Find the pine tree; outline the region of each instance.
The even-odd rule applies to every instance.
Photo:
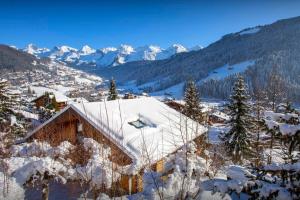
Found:
[[[109,93],[108,100],[116,100],[118,98],[118,94],[117,93],[115,80],[113,78],[110,80],[110,84]]]
[[[285,109],[285,113],[291,113],[295,112],[295,109],[293,107],[291,102],[289,100],[288,102],[287,100],[286,105],[284,105]]]
[[[44,107],[40,107],[38,111],[39,119],[40,122],[43,123],[52,117],[55,113],[55,111]]]
[[[20,136],[22,135],[26,132],[25,128],[27,124],[25,120],[24,116],[20,115],[14,112],[19,109],[20,103],[20,99],[19,94],[15,92],[8,89],[8,82],[5,80],[0,80],[0,132],[10,133],[8,134],[11,140],[13,138],[16,136]],[[15,119],[15,121],[13,120],[11,119]]]
[[[56,98],[54,94],[51,100],[52,102],[51,103],[53,107],[56,112],[59,111],[59,106],[57,100],[56,102]]]
[[[186,84],[184,97],[185,103],[185,105],[183,109],[183,114],[187,116],[196,121],[201,122],[203,121],[203,114],[200,106],[200,102],[199,93],[197,88],[195,82],[190,80]]]
[[[228,107],[230,111],[231,120],[230,121],[231,129],[221,137],[224,142],[227,149],[228,153],[232,155],[232,159],[234,163],[242,163],[243,157],[251,154],[250,147],[250,138],[251,118],[249,113],[250,111],[250,107],[248,103],[249,96],[248,96],[245,84],[242,76],[238,76],[238,78],[234,86],[233,94],[232,94],[230,99],[230,103]]]
[[[7,91],[7,81],[5,80],[0,80],[0,123],[2,123],[6,121],[8,112],[9,112],[9,107],[8,102],[9,98],[6,93]]]

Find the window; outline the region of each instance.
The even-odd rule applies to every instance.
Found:
[[[129,122],[130,125],[134,126],[134,127],[139,129],[144,127],[147,125],[145,123],[140,120],[135,120],[137,121]]]
[[[82,132],[83,131],[83,127],[82,123],[78,123],[77,126],[77,130],[78,132]]]

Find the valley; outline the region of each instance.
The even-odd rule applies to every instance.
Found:
[[[159,24],[165,20],[175,20],[168,15],[156,21],[157,28],[141,36],[143,42],[161,38],[156,34],[163,33],[164,39],[172,42],[170,46],[163,47],[156,45],[107,45],[108,41],[117,44],[120,38],[142,32],[158,14],[154,12],[148,20],[135,15],[148,13],[150,9],[136,12],[136,7],[128,13],[126,5],[95,3],[76,9],[67,4],[67,8],[61,9],[60,5],[44,7],[54,13],[53,19],[43,15],[41,36],[46,44],[62,44],[62,40],[71,45],[44,45],[38,46],[30,43],[24,47],[13,44],[0,44],[0,200],[24,200],[91,199],[100,200],[121,199],[136,200],[235,199],[249,200],[254,199],[294,200],[300,197],[300,16],[282,19],[269,24],[250,27],[226,35],[206,46],[195,45],[191,49],[173,41],[172,37],[181,31],[180,20],[176,21],[174,30],[168,33],[169,23]],[[39,28],[34,11],[23,16],[25,21],[29,15],[32,23],[29,32]],[[103,47],[91,48],[86,41],[92,41],[95,46],[95,38],[102,38]],[[69,19],[58,26],[48,23],[54,19],[65,19]],[[93,17],[103,14],[110,5],[109,18]],[[179,16],[192,12],[193,8],[186,2],[182,3],[189,8]],[[88,13],[83,13],[86,7],[98,9]],[[130,21],[135,21],[135,28],[129,27]],[[18,36],[19,44],[24,44],[24,39]],[[186,25],[195,19],[187,18]],[[127,17],[117,17],[120,12]],[[192,38],[192,33],[184,35]],[[51,33],[43,35],[49,29]],[[209,20],[203,24],[210,24]]]

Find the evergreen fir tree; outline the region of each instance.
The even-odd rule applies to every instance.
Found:
[[[22,115],[19,115],[13,111],[17,110],[20,103],[20,101],[19,94],[13,92],[8,89],[8,82],[5,80],[0,80],[0,132],[12,133],[13,134],[9,134],[11,138],[22,135],[26,132],[25,127],[27,124]],[[11,120],[14,116],[16,120],[16,123]]]
[[[295,109],[293,107],[291,102],[289,101],[287,101],[285,106],[284,106],[286,111],[284,112],[287,113],[291,113],[295,112]]]
[[[116,86],[115,80],[113,78],[110,80],[110,84],[109,93],[108,100],[116,100],[118,97]]]
[[[55,111],[47,108],[41,107],[40,107],[38,111],[39,119],[40,122],[43,123],[52,117],[55,113]]]
[[[53,107],[53,108],[56,112],[59,111],[59,106],[57,100],[56,102],[56,98],[54,94],[51,100],[52,102],[51,103]]]
[[[8,112],[9,112],[9,108],[8,103],[9,98],[6,93],[7,91],[7,81],[5,80],[0,80],[0,123],[2,123],[6,121]]]
[[[238,76],[238,78],[234,86],[234,90],[232,96],[231,94],[230,103],[228,107],[230,111],[231,119],[230,121],[231,129],[221,137],[224,142],[227,149],[228,153],[232,155],[232,159],[234,163],[242,163],[243,157],[251,154],[250,147],[250,137],[251,119],[249,114],[250,110],[250,105],[249,107],[248,100],[249,96],[248,96],[244,80],[242,76]]]
[[[187,116],[196,121],[201,122],[203,121],[203,114],[201,110],[200,103],[199,93],[197,88],[195,82],[190,80],[190,81],[187,82],[185,89],[184,99],[185,101],[185,105],[183,109],[183,114]]]

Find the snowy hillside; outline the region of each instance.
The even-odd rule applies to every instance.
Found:
[[[101,66],[99,67],[108,66],[115,66],[129,62],[133,61],[152,60],[159,60],[168,58],[176,54],[184,52],[188,52],[189,50],[183,46],[179,44],[174,44],[168,48],[164,49],[158,46],[152,45],[148,45],[140,47],[135,48],[129,45],[121,45],[118,48],[114,47],[108,47],[97,49],[95,49],[85,44],[80,50],[67,46],[56,46],[52,49],[44,48],[39,48],[33,44],[29,44],[21,50],[41,58],[44,57],[48,57],[54,60],[61,61],[68,63],[74,64],[78,66],[82,65]],[[197,50],[201,49],[201,46],[197,46],[190,49],[191,50]]]
[[[173,50],[177,48],[177,52],[183,49],[178,45],[157,54],[156,61],[140,62],[132,62],[112,68],[96,69],[93,72],[104,78],[114,77],[120,85],[127,85],[135,82],[137,87],[149,93],[172,93],[172,96],[177,96],[178,92],[175,88],[190,78],[194,79],[198,84],[201,90],[201,96],[206,97],[219,98],[226,99],[230,94],[233,86],[235,74],[240,73],[245,76],[251,91],[254,83],[264,87],[268,84],[267,80],[269,79],[272,72],[276,71],[287,87],[285,90],[289,99],[296,102],[300,102],[300,83],[299,78],[300,70],[299,66],[300,62],[300,45],[299,41],[300,33],[300,17],[287,19],[281,20],[269,25],[259,26],[243,29],[243,30],[225,35],[219,40],[204,48],[197,46],[188,50],[190,52],[174,55],[167,59],[168,55],[174,54]]]

